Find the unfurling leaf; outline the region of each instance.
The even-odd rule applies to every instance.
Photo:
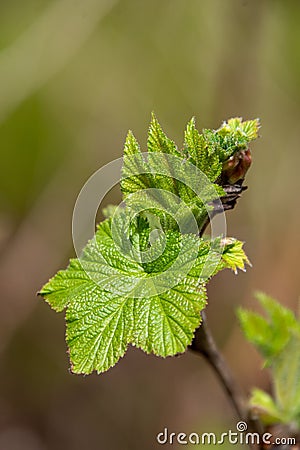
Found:
[[[258,293],[257,297],[266,314],[266,317],[243,308],[238,311],[238,315],[244,332],[247,339],[258,348],[264,359],[264,363],[271,369],[274,394],[274,400],[266,393],[257,389],[253,390],[252,397],[250,403],[265,423],[269,424],[282,422],[287,424],[294,423],[300,430],[300,322],[291,310],[281,305],[273,298],[262,293]]]
[[[232,119],[218,130],[205,130],[201,133],[196,130],[194,118],[189,122],[185,132],[184,147],[181,151],[165,134],[154,115],[152,115],[147,144],[148,153],[142,153],[138,143],[132,132],[128,133],[125,144],[121,186],[125,207],[108,206],[103,212],[107,219],[100,224],[93,239],[87,244],[80,258],[71,260],[68,268],[57,273],[39,292],[55,311],[66,310],[66,335],[72,369],[76,373],[104,372],[114,365],[124,354],[129,344],[136,346],[147,352],[164,357],[183,352],[192,341],[196,329],[200,324],[201,312],[206,305],[206,284],[213,275],[225,268],[244,270],[248,260],[239,241],[221,236],[210,241],[199,237],[199,232],[207,223],[210,214],[218,203],[223,211],[219,197],[228,195],[220,183],[226,162],[232,157],[245,149],[250,141],[257,137],[258,121],[243,122],[239,119]]]

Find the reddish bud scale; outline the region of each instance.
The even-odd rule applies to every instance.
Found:
[[[222,181],[226,183],[233,184],[237,183],[239,181],[244,179],[247,172],[251,164],[252,160],[250,149],[242,150],[237,152],[231,157],[223,164],[222,175]]]

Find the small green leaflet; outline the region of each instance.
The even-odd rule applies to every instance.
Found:
[[[120,249],[113,238],[110,219],[100,224],[94,238],[86,245],[81,259],[73,259],[67,269],[59,272],[43,287],[40,293],[56,312],[67,308],[66,319],[67,326],[66,337],[73,372],[88,374],[93,371],[104,372],[114,365],[124,354],[130,343],[149,353],[164,357],[183,352],[192,340],[195,329],[199,326],[201,318],[200,313],[206,304],[206,292],[205,285],[208,280],[208,274],[212,275],[224,268],[243,268],[248,259],[240,250],[240,242],[233,240],[219,251],[220,247],[193,235],[182,235],[178,232],[171,230],[165,233],[165,247],[163,253],[157,258],[150,261],[134,261],[134,250],[149,248],[149,243],[143,234],[148,233],[147,223],[134,233],[135,241],[130,249]],[[189,260],[192,250],[198,248],[194,262]],[[180,264],[172,271],[172,262],[180,258]],[[162,289],[171,277],[173,281],[169,288]],[[183,277],[181,273],[187,265],[187,274]],[[121,214],[117,220],[122,221],[126,215]],[[211,267],[204,269],[207,259]],[[135,239],[138,232],[140,239]]]
[[[250,342],[258,348],[264,359],[265,365],[271,369],[274,392],[274,399],[267,393],[258,389],[253,390],[250,404],[259,414],[263,422],[267,424],[282,423],[295,423],[300,430],[300,322],[291,310],[280,305],[275,299],[262,293],[257,293],[257,297],[267,316],[267,318],[257,313],[240,308],[238,312],[238,316],[243,330],[246,337]]]

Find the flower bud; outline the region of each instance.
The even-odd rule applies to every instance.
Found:
[[[250,149],[240,150],[237,152],[226,161],[224,162],[221,176],[222,184],[234,184],[244,179],[247,172],[251,164],[252,160]]]

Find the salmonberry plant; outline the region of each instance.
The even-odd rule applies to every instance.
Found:
[[[179,149],[164,133],[156,118],[152,115],[146,153],[142,152],[133,134],[129,132],[125,143],[122,173],[120,181],[123,200],[119,207],[109,206],[104,211],[106,219],[98,225],[94,236],[86,245],[79,257],[71,260],[67,269],[59,271],[38,293],[58,312],[66,310],[66,340],[68,345],[72,372],[86,374],[96,371],[100,373],[110,369],[124,355],[129,344],[139,347],[146,352],[165,357],[184,352],[189,347],[206,356],[216,370],[241,418],[246,416],[243,403],[208,331],[204,310],[208,301],[206,287],[210,279],[221,270],[228,268],[236,272],[250,264],[244,252],[242,242],[226,236],[226,228],[213,226],[215,216],[221,217],[225,211],[233,208],[244,189],[244,178],[251,164],[250,142],[258,137],[259,121],[234,118],[224,122],[219,129],[198,131],[193,118],[185,128],[183,149]],[[275,383],[275,400],[262,390],[254,390],[251,401],[257,415],[266,424],[300,422],[300,353],[300,326],[291,311],[286,310],[271,299],[261,294],[260,299],[270,318],[269,322],[257,314],[240,309],[239,318],[247,338],[260,350],[273,371]],[[211,235],[203,234],[211,222]]]

